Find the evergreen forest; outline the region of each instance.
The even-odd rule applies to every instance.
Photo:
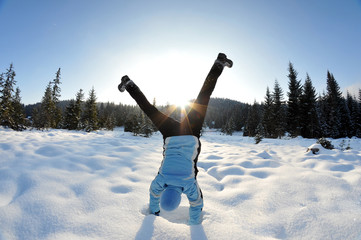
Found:
[[[265,95],[263,101],[251,104],[243,103],[233,100],[221,98],[211,98],[204,124],[204,128],[219,129],[225,134],[231,135],[236,131],[242,131],[244,136],[254,137],[259,141],[263,138],[280,138],[284,136],[311,138],[330,137],[328,138],[361,137],[361,89],[358,90],[358,96],[352,95],[348,92],[344,97],[333,74],[329,70],[325,75],[327,87],[322,94],[318,94],[313,86],[311,78],[308,74],[302,84],[292,63],[288,64],[288,89],[282,89],[276,79],[273,88],[265,87]],[[36,129],[40,130],[53,129],[81,130],[89,132],[101,129],[112,130],[116,127],[124,126],[124,130],[137,135],[148,137],[157,130],[146,115],[137,106],[121,104],[98,102],[94,87],[86,95],[81,88],[74,94],[74,99],[66,100],[60,100],[61,94],[61,69],[59,68],[55,73],[54,79],[49,81],[39,102],[35,104],[25,105],[21,103],[21,91],[16,85],[16,73],[12,63],[5,72],[0,74],[0,126],[20,131],[27,129]],[[169,105],[161,106],[156,104],[155,98],[152,103],[161,111],[179,120],[184,116],[188,109],[182,109]]]

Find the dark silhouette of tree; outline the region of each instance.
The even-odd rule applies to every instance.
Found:
[[[13,68],[13,64],[10,64],[10,66],[7,70],[5,74],[3,72],[0,76],[0,85],[1,89],[0,102],[0,125],[11,128],[13,128],[15,124],[13,119],[12,116],[14,115],[13,96],[14,91],[14,87],[16,84],[15,76],[16,76],[15,72]]]
[[[274,132],[270,135],[274,138],[280,138],[284,136],[285,130],[285,110],[283,100],[283,91],[280,86],[277,80],[275,81],[274,90],[272,94],[272,95],[274,102],[272,109],[273,115],[273,121],[274,127],[275,125]]]
[[[115,113],[114,114],[115,104],[113,103],[109,103],[109,101],[106,105],[103,103],[100,104],[99,113],[99,124],[100,128],[104,128],[108,130],[113,130],[116,124]]]
[[[273,114],[273,109],[274,101],[272,96],[269,90],[269,87],[267,87],[266,91],[266,95],[264,100],[263,109],[263,115],[262,124],[264,128],[265,137],[267,137],[268,138],[273,136],[275,127],[273,120],[274,119]]]
[[[313,87],[311,79],[307,73],[305,82],[302,89],[303,89],[302,94],[300,100],[300,130],[301,136],[307,138],[311,138],[320,137],[319,122],[317,111],[317,98],[315,88]]]
[[[290,61],[288,71],[289,69],[288,79],[289,77],[288,87],[289,87],[287,106],[287,130],[293,138],[299,135],[300,135],[300,100],[302,92],[302,89],[300,81],[297,78],[298,73],[296,71],[293,66],[291,62]]]
[[[256,131],[262,119],[262,112],[261,105],[254,101],[253,105],[249,108],[247,122],[245,127],[244,136],[248,136],[252,137],[256,135],[257,131]]]
[[[357,109],[356,126],[355,126],[356,128],[355,133],[356,131],[356,136],[360,138],[361,138],[361,89],[359,89],[358,103],[357,106],[358,106]]]
[[[221,132],[227,135],[232,135],[234,133],[235,129],[236,128],[235,123],[233,119],[233,117],[230,117],[227,121],[225,125],[222,127]]]
[[[353,99],[351,95],[347,92],[346,99],[342,96],[340,109],[341,113],[341,129],[340,131],[342,136],[345,136],[350,137],[355,136],[355,130],[354,132],[355,127],[355,123],[352,118],[352,115],[355,110],[353,104]]]
[[[332,138],[338,138],[343,136],[342,132],[341,131],[341,114],[342,94],[340,88],[337,82],[332,74],[328,71],[327,74],[327,92],[325,98],[325,99],[327,106],[325,113],[325,118],[327,123],[328,131],[328,132]]]
[[[94,86],[89,93],[89,96],[85,104],[84,114],[83,118],[84,118],[83,124],[84,122],[84,128],[86,132],[94,131],[99,129],[98,121],[98,117],[96,101],[96,96],[94,88]]]
[[[247,120],[247,114],[249,106],[248,104],[245,104],[238,101],[222,98],[211,98],[210,100],[205,119],[205,125],[210,128],[215,128],[220,129],[227,124],[228,120],[232,117],[237,131],[241,131],[245,125]]]
[[[0,125],[11,128],[18,131],[21,131],[25,129],[25,120],[24,107],[21,103],[20,90],[18,86],[14,92],[14,89],[16,82],[15,78],[16,74],[12,63],[5,73],[1,73],[0,76]]]
[[[260,143],[263,139],[265,135],[264,127],[263,126],[262,122],[260,122],[256,129],[256,133],[255,138],[254,136],[255,142],[256,144]]]
[[[12,102],[14,111],[13,110],[13,115],[12,117],[14,124],[12,127],[14,130],[21,131],[26,129],[25,124],[25,116],[24,107],[22,103],[21,104],[20,89],[18,88],[16,88],[15,95]]]
[[[327,90],[317,98],[316,93],[308,73],[303,87],[297,78],[298,73],[289,61],[288,70],[288,84],[287,101],[283,101],[283,92],[276,79],[273,92],[267,87],[264,103],[259,104],[255,101],[252,105],[224,98],[211,98],[209,104],[204,125],[206,127],[219,129],[228,134],[243,130],[245,136],[254,136],[256,142],[260,142],[264,137],[271,138],[281,138],[287,130],[291,136],[302,136],[308,138],[330,137],[335,138],[356,136],[361,138],[361,88],[357,99],[348,93],[346,99],[342,95],[340,89],[333,75],[328,70],[327,75]],[[83,103],[84,94],[81,89],[77,94],[75,100],[60,101],[60,83],[61,69],[59,68],[54,79],[48,83],[40,103],[32,104],[25,107],[26,115],[30,115],[33,126],[40,129],[49,128],[62,128],[77,130],[93,131],[102,128],[111,130],[117,126],[124,126],[125,131],[131,131],[135,135],[150,136],[156,129],[149,119],[137,106],[109,103],[97,103],[94,88],[90,91],[88,99]],[[21,103],[19,87],[14,92],[15,80],[15,73],[11,64],[7,72],[0,74],[0,125],[18,130],[24,129],[25,122],[24,107]],[[186,115],[181,109],[169,105],[157,107],[160,111],[179,120]]]
[[[52,101],[53,101],[55,106],[53,111],[54,111],[53,115],[54,119],[54,128],[60,128],[60,126],[62,119],[62,112],[59,106],[59,99],[61,95],[60,93],[61,91],[60,84],[61,84],[60,80],[61,70],[60,67],[56,73],[56,76],[54,80],[53,78],[52,85]]]
[[[60,107],[57,105],[59,104],[60,90],[59,83],[60,85],[60,67],[56,73],[56,78],[52,81],[49,82],[44,93],[40,106],[34,109],[33,114],[33,126],[38,129],[61,128],[62,113]]]
[[[78,93],[76,95],[76,100],[72,99],[66,108],[64,116],[64,128],[71,130],[78,130],[83,129],[82,118],[82,108],[84,95],[82,89],[80,89]]]

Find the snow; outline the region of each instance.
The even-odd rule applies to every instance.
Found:
[[[316,154],[306,150],[317,140],[300,138],[290,139],[265,139],[256,145],[253,139],[239,135],[227,136],[214,132],[207,132],[201,137],[202,149],[198,165],[199,169],[198,180],[204,196],[203,221],[201,225],[187,226],[189,204],[183,194],[180,207],[172,212],[162,211],[159,217],[147,214],[149,185],[157,173],[162,159],[162,137],[157,133],[150,138],[136,137],[120,129],[90,133],[62,130],[17,132],[0,128],[0,239],[50,239],[54,240],[85,239],[250,239],[361,239],[361,138],[331,140],[335,147],[348,143],[352,149],[346,150],[337,149],[331,150],[323,149]]]

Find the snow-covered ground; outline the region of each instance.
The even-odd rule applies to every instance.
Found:
[[[205,133],[202,137],[202,152],[199,158],[199,169],[198,180],[204,196],[203,224],[195,226],[188,226],[188,201],[184,195],[180,207],[172,213],[162,211],[159,217],[147,215],[148,189],[159,168],[162,157],[162,138],[158,133],[150,138],[135,137],[118,129],[113,132],[101,131],[93,133],[60,130],[17,132],[0,128],[0,239],[49,239],[53,240],[90,239],[245,239],[361,239],[361,139],[343,139],[353,149],[344,151],[323,149],[316,155],[306,151],[307,147],[314,144],[316,140],[299,138],[287,140],[265,139],[256,146],[253,139],[238,135],[227,136],[216,133]],[[338,148],[341,143],[341,139],[331,141]]]

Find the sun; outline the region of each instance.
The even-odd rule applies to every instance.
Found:
[[[152,54],[148,54],[140,53],[137,57],[134,65],[130,67],[129,73],[135,80],[138,85],[143,91],[149,99],[156,99],[157,104],[162,105],[171,105],[176,106],[182,109],[189,107],[189,100],[196,98],[204,80],[205,75],[209,69],[209,60],[205,56],[192,52],[171,49],[162,53]]]
[[[182,109],[180,110],[184,110],[190,106],[191,102],[187,100],[181,99],[183,98],[177,98],[179,99],[175,99],[174,104],[176,107]]]

